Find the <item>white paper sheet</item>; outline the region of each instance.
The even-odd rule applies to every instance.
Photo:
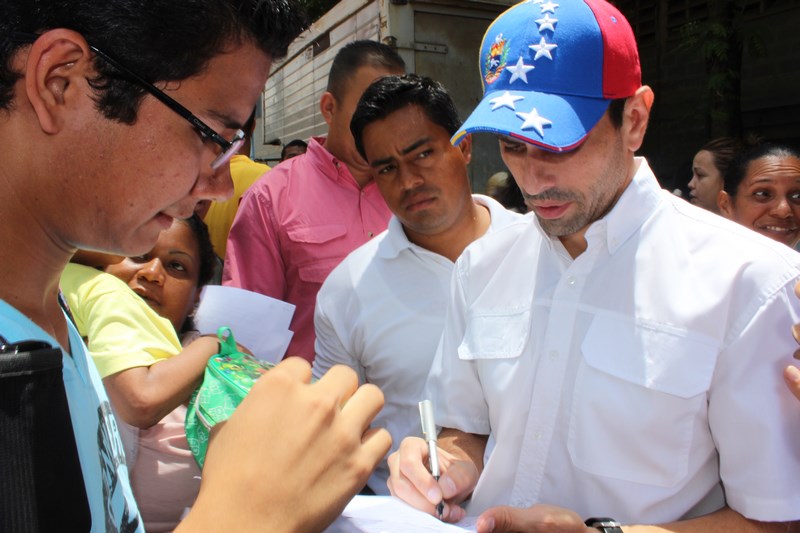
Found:
[[[294,305],[244,289],[229,286],[207,285],[202,291],[200,301],[194,317],[195,325],[201,334],[215,334],[220,326],[229,326],[237,342],[246,347],[258,358],[274,363],[279,362],[285,353],[293,334],[288,328],[295,310]]]
[[[324,533],[466,533],[475,531],[477,517],[468,517],[456,524],[450,524],[442,522],[436,518],[413,508],[401,500],[390,496],[365,496],[357,495],[347,506],[341,515]]]

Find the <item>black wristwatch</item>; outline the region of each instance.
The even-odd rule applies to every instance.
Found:
[[[585,525],[596,529],[605,533],[622,533],[621,524],[612,518],[606,517],[592,517],[585,520]]]

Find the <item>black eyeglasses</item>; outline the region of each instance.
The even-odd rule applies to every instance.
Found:
[[[238,152],[244,141],[245,133],[240,129],[236,131],[232,140],[228,141],[213,129],[193,114],[189,110],[155,86],[96,47],[90,44],[89,46],[92,51],[113,67],[131,79],[172,110],[185,119],[194,127],[203,140],[210,140],[220,146],[221,151],[211,164],[212,169],[216,170],[225,164]],[[31,43],[37,39],[39,35],[15,32],[14,37],[16,41]]]
[[[162,91],[93,45],[89,45],[90,49],[97,55],[116,69],[128,76],[164,104],[189,122],[198,132],[203,139],[212,141],[221,147],[221,152],[211,163],[212,169],[216,170],[229,161],[238,151],[244,141],[245,133],[240,129],[236,131],[232,140],[228,141],[192,113],[182,105]]]

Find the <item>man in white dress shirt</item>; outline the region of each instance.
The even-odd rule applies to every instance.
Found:
[[[418,401],[422,400],[425,381],[441,335],[454,262],[466,246],[483,235],[523,219],[489,197],[471,194],[467,170],[471,144],[468,138],[456,148],[449,141],[461,124],[453,102],[442,85],[428,78],[410,75],[385,77],[373,83],[361,98],[351,124],[357,147],[370,165],[376,184],[393,214],[387,230],[349,255],[327,278],[318,295],[315,314],[316,352],[312,373],[319,378],[334,364],[344,364],[356,370],[362,383],[377,384],[384,392],[385,406],[372,425],[387,428],[397,444],[407,435],[421,435]],[[376,494],[387,494],[388,469],[384,460],[371,477],[368,485]]]
[[[467,249],[456,264],[447,321],[427,385],[439,425],[441,477],[437,483],[425,468],[428,452],[422,439],[407,438],[389,459],[391,492],[430,514],[444,498],[444,520],[458,520],[466,512],[478,515],[478,531],[787,531],[800,517],[800,422],[791,392],[781,383],[780,370],[790,364],[795,347],[790,326],[800,318],[800,305],[791,290],[800,275],[800,257],[794,251],[696,207],[661,190],[645,159],[633,156],[642,144],[653,99],[651,88],[642,85],[636,44],[629,24],[615,8],[601,0],[562,0],[558,2],[525,1],[510,9],[488,28],[480,54],[485,97],[452,140],[457,144],[468,133],[487,130],[498,135],[503,158],[536,217],[491,234]]]

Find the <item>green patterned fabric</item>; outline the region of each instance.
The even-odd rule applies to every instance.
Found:
[[[216,424],[229,418],[258,378],[275,365],[259,360],[251,355],[239,351],[229,327],[222,327],[217,331],[220,344],[220,352],[209,359],[204,375],[203,383],[192,395],[186,415],[185,428],[188,444],[198,464],[202,470],[207,449],[210,431]]]

